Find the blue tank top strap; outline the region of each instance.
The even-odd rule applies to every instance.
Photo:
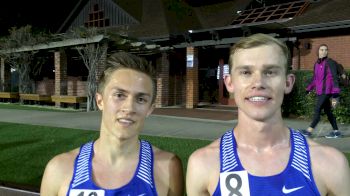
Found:
[[[228,131],[221,137],[220,148],[220,172],[233,171],[238,165],[234,150],[236,146],[236,145],[234,141],[233,129]]]
[[[90,180],[91,163],[93,147],[93,141],[91,141],[81,146],[80,151],[78,156],[75,160],[74,170],[73,174],[73,178],[70,189],[71,188],[74,188],[85,182]]]
[[[141,140],[140,143],[141,144],[140,151],[140,160],[139,165],[137,169],[137,173],[136,176],[151,186],[151,188],[154,188],[154,184],[153,167],[153,162],[154,160],[152,146],[148,141]]]
[[[292,129],[291,130],[291,145],[292,151],[290,152],[293,152],[292,156],[291,166],[302,173],[308,180],[313,181],[313,177],[311,168],[310,159],[309,147],[306,138],[300,133]]]

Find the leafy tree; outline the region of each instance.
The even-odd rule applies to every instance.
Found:
[[[75,47],[82,59],[85,65],[89,72],[87,82],[87,111],[93,111],[97,110],[96,100],[95,99],[95,95],[97,91],[97,86],[99,74],[97,68],[99,63],[103,63],[101,61],[106,54],[107,50],[107,46],[103,43],[91,43],[80,45]],[[85,38],[89,39],[101,34],[96,28],[77,28],[73,30],[72,29],[72,33],[66,36],[77,38]]]
[[[33,60],[37,51],[28,49],[24,49],[25,47],[29,48],[39,43],[43,43],[48,38],[44,34],[38,33],[34,35],[32,31],[32,27],[29,25],[20,28],[12,27],[9,31],[9,36],[2,38],[0,42],[0,46],[2,50],[0,54],[2,58],[4,58],[6,63],[7,63],[13,68],[18,71],[19,77],[19,93],[32,93],[32,81],[30,77],[32,75],[38,74],[41,71],[42,61],[40,60],[34,62]]]

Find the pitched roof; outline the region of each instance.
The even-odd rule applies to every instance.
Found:
[[[139,22],[139,24],[117,27],[127,31],[129,36],[137,38],[167,38],[178,35],[185,34],[189,30],[208,31],[231,28],[232,21],[238,16],[236,12],[240,10],[244,10],[253,0],[216,0],[206,0],[206,2],[198,0],[188,0],[184,1],[172,0],[112,0]],[[6,33],[9,28],[13,26],[22,26],[30,23],[34,28],[40,28],[55,33],[64,22],[71,23],[78,15],[85,5],[90,0],[64,0],[56,1],[38,0],[34,1],[18,0],[12,0],[0,7],[0,22],[1,28],[0,35]],[[312,31],[316,29],[329,28],[350,28],[350,0],[319,0],[317,1],[311,1],[310,5],[306,8],[303,14],[290,20],[279,21],[275,23],[260,25],[272,28],[290,28],[296,31]],[[250,24],[258,26],[260,24]],[[69,15],[71,19],[68,21]]]
[[[298,32],[306,32],[324,30],[335,28],[337,29],[342,28],[349,28],[350,24],[350,0],[319,0],[321,1],[312,2],[302,15],[298,16],[287,22],[284,25]]]
[[[231,1],[214,4],[211,5],[198,7],[194,8],[198,18],[199,18],[201,25],[201,27],[206,29],[210,28],[221,27],[231,25],[231,24],[233,20],[237,15],[237,11],[244,10],[250,3],[250,1],[244,0],[238,0],[234,1]]]
[[[307,8],[303,14],[293,19],[287,23],[285,23],[289,26],[296,26],[301,25],[314,24],[330,22],[348,20],[350,20],[350,1],[348,0],[322,0],[320,1],[311,3],[309,7]]]

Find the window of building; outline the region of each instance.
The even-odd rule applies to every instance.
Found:
[[[89,13],[88,20],[89,21],[85,22],[85,27],[105,27],[110,26],[110,21],[109,19],[105,17],[105,14],[103,10],[99,8],[98,4],[95,4],[91,13]]]
[[[243,24],[255,22],[260,22],[272,20],[291,18],[302,14],[309,4],[309,2],[307,1],[293,1],[295,2],[284,3],[271,5],[267,6],[265,5],[262,7],[258,7],[247,9],[243,11],[239,11],[239,16],[235,19],[233,20],[232,25],[241,24]]]

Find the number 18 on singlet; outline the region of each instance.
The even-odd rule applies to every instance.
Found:
[[[221,195],[226,196],[250,196],[250,192],[249,185],[248,175],[247,171],[235,171],[233,172],[226,172],[220,173],[220,185]]]

